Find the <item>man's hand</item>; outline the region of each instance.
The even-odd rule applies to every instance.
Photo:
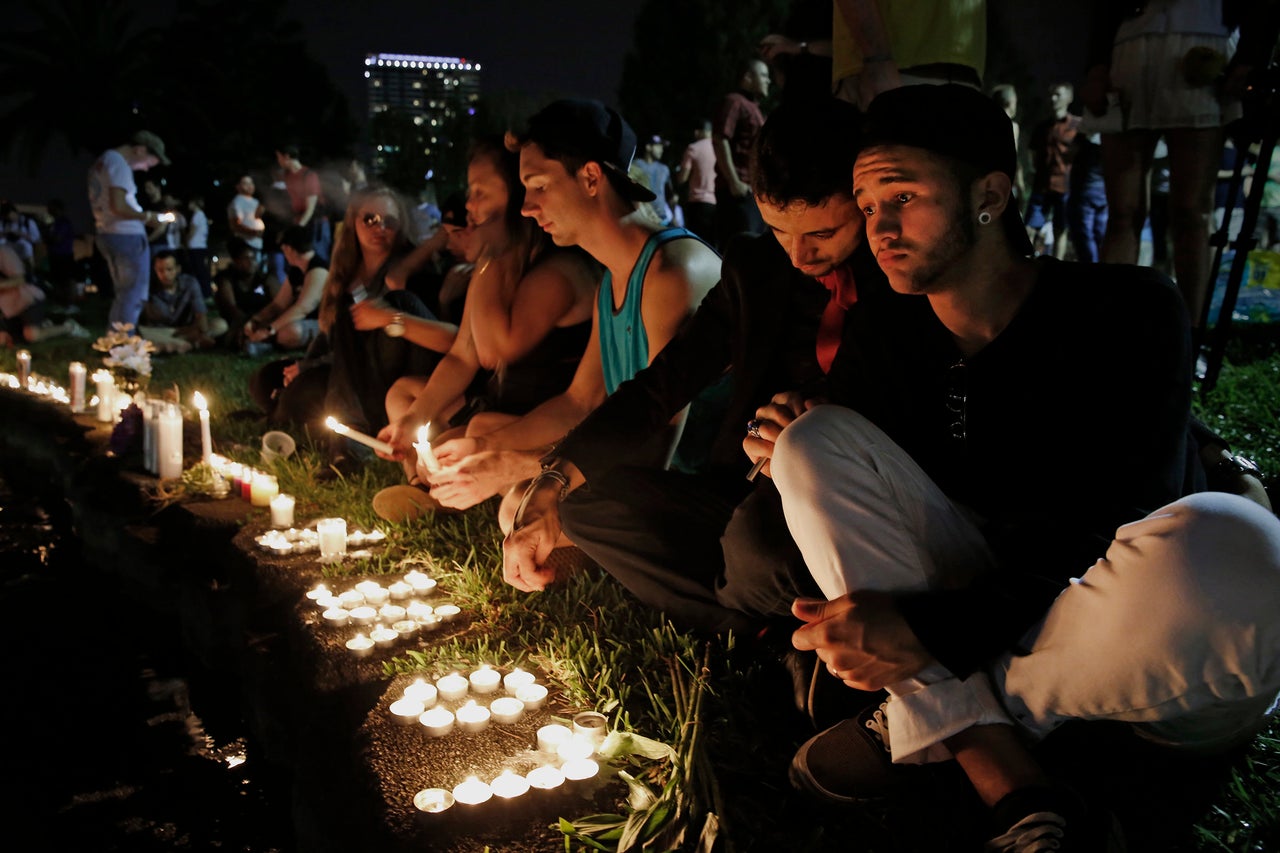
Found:
[[[380,458],[395,461],[407,458],[410,453],[417,453],[412,446],[416,438],[417,429],[421,424],[417,423],[410,415],[405,415],[382,428],[377,435],[378,439],[393,446],[393,451],[390,455],[379,451],[375,451]]]
[[[555,569],[544,565],[559,538],[562,528],[558,512],[560,484],[553,480],[544,480],[530,485],[515,516],[512,529],[503,542],[503,564],[504,580],[517,589],[528,592],[544,589],[556,580]]]
[[[418,472],[431,485],[431,495],[443,506],[455,509],[467,509],[500,492],[505,488],[530,476],[530,454],[506,451],[486,451],[467,456],[458,463],[430,473],[420,466]],[[531,465],[536,470],[536,459]]]
[[[792,613],[807,624],[793,633],[793,646],[799,650],[815,650],[833,675],[856,689],[874,691],[915,676],[935,660],[920,642],[895,606],[893,597],[887,593],[866,591],[852,593],[830,601],[801,598],[792,603]]]
[[[485,444],[482,437],[478,436],[469,437],[463,436],[432,445],[433,452],[437,460],[442,467],[456,465],[468,457],[479,453],[484,450]]]
[[[779,393],[765,406],[757,409],[755,418],[748,426],[748,434],[743,441],[743,450],[754,463],[762,458],[767,460],[760,472],[771,477],[771,460],[775,445],[783,429],[820,400],[806,400],[797,391]]]

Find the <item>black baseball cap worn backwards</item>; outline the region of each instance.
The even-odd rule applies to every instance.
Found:
[[[628,172],[637,149],[637,137],[632,128],[618,112],[598,101],[589,99],[563,99],[552,103],[529,119],[522,141],[536,143],[553,157],[569,156],[600,163],[615,190],[625,199],[635,202],[648,202],[657,198],[652,191],[629,177]]]

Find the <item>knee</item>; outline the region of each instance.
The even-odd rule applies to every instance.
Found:
[[[834,405],[823,405],[810,410],[784,429],[775,445],[770,467],[775,482],[782,492],[788,484],[818,476],[838,460],[846,460],[878,442],[873,435],[882,435],[867,419],[855,411]]]
[[[302,332],[300,324],[292,322],[284,325],[277,330],[277,341],[280,346],[289,349],[295,349],[303,346],[307,343],[302,338]]]

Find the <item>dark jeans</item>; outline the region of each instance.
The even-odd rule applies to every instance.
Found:
[[[772,621],[789,616],[792,600],[799,595],[819,595],[786,526],[778,493],[767,478],[753,486],[738,475],[719,476],[623,465],[568,497],[560,507],[564,530],[572,541],[645,604],[663,612],[678,626],[707,633],[731,631],[753,634]]]
[[[1108,207],[1104,184],[1098,179],[1072,191],[1067,201],[1067,218],[1069,233],[1076,255],[1076,260],[1082,262],[1097,263],[1108,217]]]

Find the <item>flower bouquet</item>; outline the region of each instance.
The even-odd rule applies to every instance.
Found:
[[[155,349],[154,344],[133,333],[133,324],[114,321],[110,330],[93,344],[94,349],[108,354],[103,358],[103,363],[114,376],[116,387],[130,394],[146,389],[151,375],[151,354]]]

